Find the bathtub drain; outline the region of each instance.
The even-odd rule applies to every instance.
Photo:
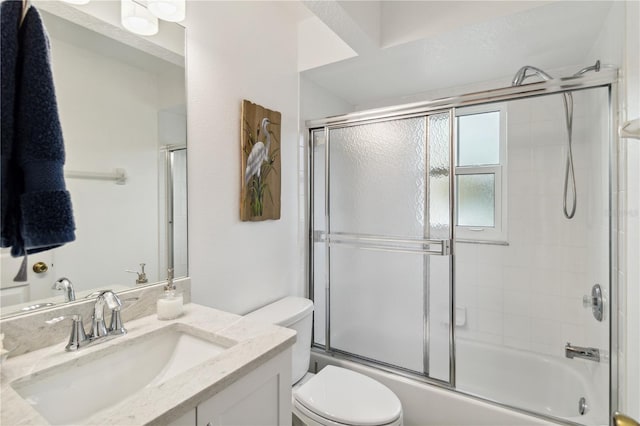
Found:
[[[588,406],[585,398],[583,397],[581,397],[579,401],[578,408],[579,414],[582,415],[586,414],[586,413],[588,410]]]

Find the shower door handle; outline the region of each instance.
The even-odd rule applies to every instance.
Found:
[[[331,246],[351,247],[356,248],[371,250],[413,253],[420,253],[430,255],[436,255],[447,256],[451,254],[451,240],[447,239],[425,239],[413,238],[391,237],[379,235],[339,233],[326,234],[315,239],[317,241],[326,241]]]

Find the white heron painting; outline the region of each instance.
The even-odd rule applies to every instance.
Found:
[[[280,158],[280,132],[281,114],[245,100],[242,106],[242,181],[240,217],[244,221],[257,221],[280,218],[281,167]]]

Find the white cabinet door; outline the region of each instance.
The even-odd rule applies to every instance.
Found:
[[[287,350],[243,377],[218,394],[197,406],[197,426],[250,426],[291,425],[291,348]]]
[[[192,409],[179,418],[167,424],[167,426],[192,426],[196,425],[196,408]]]

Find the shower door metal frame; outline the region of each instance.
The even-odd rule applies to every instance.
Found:
[[[620,293],[618,287],[618,226],[619,203],[618,199],[619,139],[615,129],[618,83],[618,69],[606,69],[596,73],[560,78],[517,86],[506,87],[428,101],[351,113],[324,119],[306,121],[309,139],[309,203],[308,207],[309,243],[309,279],[310,298],[314,296],[313,246],[316,241],[313,228],[314,221],[313,188],[314,155],[312,135],[314,131],[324,130],[327,146],[325,150],[325,192],[328,188],[329,159],[328,155],[329,129],[418,116],[427,116],[436,112],[474,105],[486,104],[602,87],[608,89],[609,127],[609,257],[609,289],[610,293],[609,310],[609,420],[611,425],[611,414],[617,410],[619,402],[618,387],[619,364],[618,359],[618,341],[619,337],[618,310]],[[330,312],[329,285],[325,282],[326,294],[325,345],[312,345],[336,356],[441,387],[481,401],[489,401],[499,406],[545,420],[562,421],[569,425],[580,425],[564,419],[517,407],[469,393],[455,388],[455,281],[453,259],[456,249],[454,218],[456,211],[454,170],[456,154],[456,145],[451,138],[451,180],[450,184],[451,242],[452,255],[450,273],[450,383],[415,374],[396,367],[331,349],[329,337],[330,333]],[[325,211],[327,222],[329,212],[328,197],[325,193]],[[329,280],[329,271],[327,267],[325,280]],[[328,267],[329,258],[327,252],[326,262]],[[452,128],[450,138],[455,137]]]
[[[330,136],[330,130],[354,126],[354,124],[339,124],[309,129],[309,140],[312,145],[314,133],[320,131],[324,132],[325,144],[324,180],[325,184],[325,283],[325,340],[324,351],[338,353],[364,361],[388,367],[396,371],[405,371],[408,375],[449,388],[455,387],[455,361],[452,350],[454,337],[449,326],[449,381],[429,377],[429,332],[430,322],[428,306],[429,302],[428,267],[430,255],[449,256],[449,294],[453,294],[453,242],[455,238],[453,225],[454,215],[452,198],[455,193],[453,170],[455,146],[452,142],[454,112],[452,108],[444,109],[440,108],[426,113],[401,114],[357,123],[357,125],[369,124],[421,117],[425,120],[425,193],[429,184],[429,116],[440,114],[448,114],[449,128],[449,174],[450,178],[449,199],[449,232],[448,239],[412,238],[400,238],[339,233],[332,233],[330,223]],[[336,349],[331,347],[330,302],[330,248],[331,244],[375,250],[423,254],[423,293],[423,325],[424,329],[423,344],[424,355],[423,360],[424,375],[408,369]],[[314,205],[312,197],[309,197],[310,228],[309,241],[310,259],[313,258],[314,242],[322,242],[313,228],[313,217]],[[422,234],[430,233],[430,223],[428,214],[429,200],[425,194],[425,219]],[[313,262],[309,261],[310,295],[314,294],[314,269]],[[310,177],[314,172],[314,148],[310,145],[309,156]],[[375,242],[382,242],[404,244],[404,248],[389,248],[383,244],[375,246]],[[449,322],[455,321],[455,310],[450,308]],[[313,194],[313,177],[309,181],[309,193]],[[433,249],[429,246],[439,244],[439,249]],[[448,300],[453,307],[453,296]]]

